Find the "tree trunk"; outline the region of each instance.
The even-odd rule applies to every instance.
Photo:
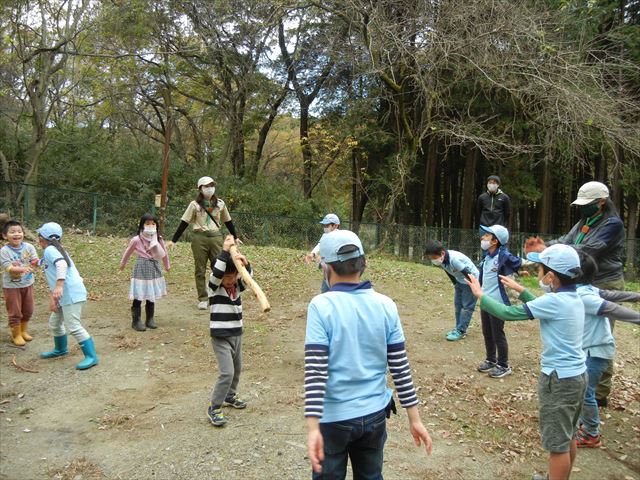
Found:
[[[631,281],[635,280],[637,277],[637,270],[640,266],[636,264],[636,249],[639,248],[636,237],[639,233],[637,232],[639,224],[639,204],[637,194],[634,193],[627,195],[628,215],[627,242],[626,241],[627,261],[627,279]]]
[[[553,189],[551,167],[548,162],[545,161],[543,165],[542,197],[539,203],[538,218],[538,227],[541,233],[550,233],[551,217],[552,209]]]
[[[423,217],[423,224],[426,226],[434,226],[435,216],[435,184],[437,164],[437,139],[433,136],[429,136],[427,143],[426,150],[427,154],[425,164],[426,162],[424,184],[424,201],[423,206],[426,214]]]
[[[469,229],[473,228],[473,219],[476,209],[474,189],[475,183],[475,173],[480,151],[473,146],[468,146],[466,150],[466,155],[464,173],[464,180],[462,192],[462,228]]]
[[[311,198],[312,160],[313,162],[311,148],[309,144],[309,107],[300,98],[300,126],[299,130],[300,136],[300,142],[303,159],[303,171],[302,180],[303,194],[305,199]]]

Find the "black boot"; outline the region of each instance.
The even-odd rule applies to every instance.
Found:
[[[145,331],[146,329],[144,325],[141,320],[141,302],[134,302],[131,307],[132,317],[132,328],[137,331]]]
[[[147,301],[145,305],[146,321],[146,327],[147,327],[151,329],[156,329],[157,327],[154,318],[155,303],[153,302]]]

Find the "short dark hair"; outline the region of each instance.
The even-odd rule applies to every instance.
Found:
[[[568,275],[560,273],[552,269],[544,264],[539,264],[543,267],[543,272],[546,274],[551,271],[556,275],[560,282],[562,286],[566,286],[575,285],[578,281],[579,275],[575,277],[569,277]]]
[[[429,240],[425,247],[424,254],[425,255],[439,255],[445,250],[442,244],[438,241],[434,240]]]
[[[578,251],[578,254],[580,261],[581,274],[578,278],[578,283],[585,284],[592,284],[596,274],[598,271],[598,266],[594,258],[590,255],[582,251]]]
[[[230,258],[226,263],[225,274],[230,274],[237,273],[238,271],[236,266],[232,259]]]
[[[10,227],[17,226],[19,226],[23,231],[24,233],[24,229],[20,221],[14,220],[8,220],[4,225],[2,231],[3,235],[6,235],[8,232]]]
[[[332,262],[328,263],[334,270],[337,275],[344,276],[356,274],[356,273],[362,275],[366,268],[366,260],[364,255],[343,261]],[[349,254],[359,249],[356,245],[345,245],[338,250],[338,254]]]

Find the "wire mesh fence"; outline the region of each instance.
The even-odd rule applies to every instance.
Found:
[[[130,236],[135,232],[141,215],[147,212],[157,213],[153,198],[119,197],[78,190],[0,181],[0,210],[20,219],[29,227],[34,228],[47,221],[56,221],[66,227],[73,227],[94,235]],[[348,221],[342,223],[341,228],[352,229],[358,233],[366,251],[378,251],[411,261],[421,261],[426,243],[433,239],[441,241],[447,248],[461,251],[474,260],[481,259],[480,238],[479,230],[387,224],[363,223],[353,224]],[[320,238],[322,231],[317,218],[291,217],[267,214],[231,212],[234,224],[243,241],[255,245],[267,245],[304,250],[310,249]],[[634,238],[626,244],[627,268],[627,277],[634,280],[640,273],[640,240]],[[170,239],[177,228],[186,205],[170,205],[166,209],[165,238]],[[511,232],[509,246],[512,253],[523,256],[524,240],[536,233],[530,232]],[[191,233],[188,228],[180,240],[190,241]],[[543,238],[555,238],[560,235],[544,234]]]

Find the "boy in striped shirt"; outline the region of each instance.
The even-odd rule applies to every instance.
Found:
[[[241,293],[247,288],[239,275],[231,256],[230,249],[235,243],[233,235],[228,235],[224,241],[223,248],[213,265],[208,287],[210,311],[210,327],[211,343],[218,362],[219,376],[212,392],[210,405],[207,414],[212,424],[216,426],[224,426],[227,422],[227,417],[222,414],[221,406],[230,406],[237,409],[245,409],[247,404],[236,396],[236,390],[239,380],[242,364],[242,336],[243,330]],[[245,256],[237,253],[235,259],[241,261],[249,273],[253,273]]]
[[[386,438],[386,419],[395,408],[391,389],[387,388],[386,371],[389,367],[401,406],[407,410],[410,431],[417,446],[424,442],[426,452],[431,453],[431,439],[420,419],[416,394],[405,349],[405,339],[395,303],[389,298],[374,291],[369,281],[361,282],[361,276],[366,266],[363,247],[357,235],[347,230],[336,230],[320,240],[320,256],[326,267],[325,276],[331,290],[313,298],[308,308],[305,345],[305,414],[308,431],[308,453],[312,466],[314,479],[331,478],[345,478],[347,458],[351,458],[353,478],[382,478],[383,449]]]

